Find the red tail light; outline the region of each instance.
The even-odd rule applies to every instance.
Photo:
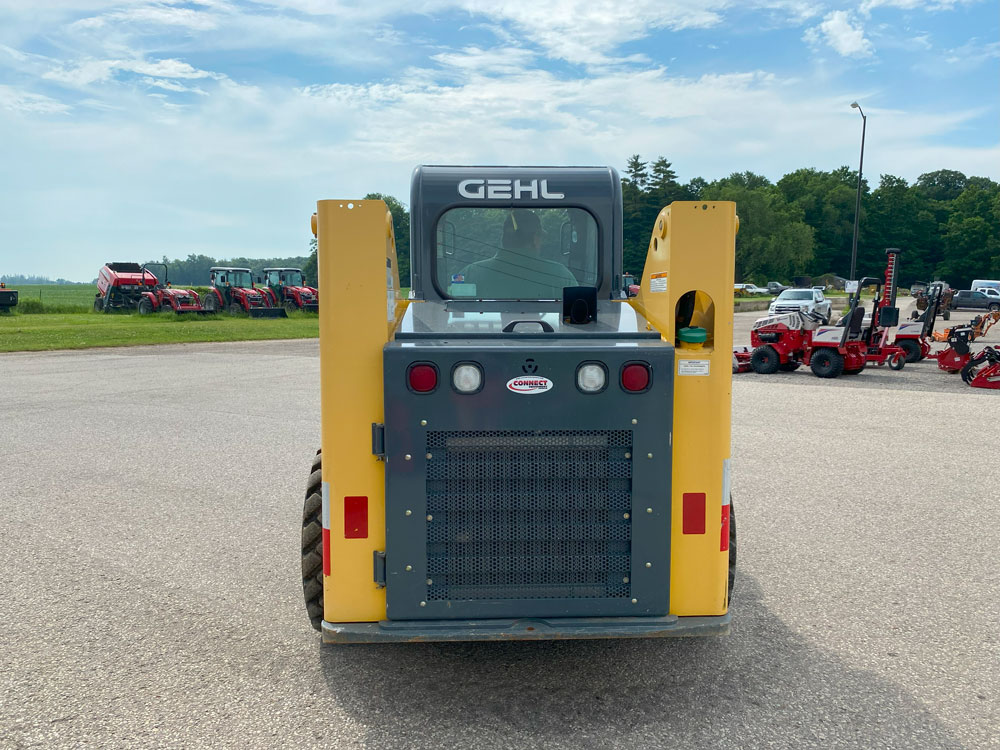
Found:
[[[408,371],[408,381],[410,389],[418,393],[428,393],[432,391],[437,387],[438,375],[437,369],[432,365],[424,363],[411,365]]]
[[[683,534],[706,534],[706,493],[683,493],[682,500],[683,505],[682,524]]]
[[[645,391],[649,387],[651,379],[651,374],[648,365],[637,363],[625,364],[621,371],[621,385],[624,390],[631,392],[640,392]]]
[[[368,496],[345,496],[344,501],[344,517],[345,523],[344,536],[348,539],[362,539],[368,537]]]

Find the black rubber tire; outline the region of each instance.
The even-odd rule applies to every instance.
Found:
[[[301,536],[301,568],[304,599],[307,613],[313,628],[320,632],[323,618],[323,562],[322,539],[322,488],[321,453],[317,452],[306,487]]]
[[[893,371],[899,371],[903,369],[908,361],[905,356],[896,355],[896,356],[890,358],[887,362],[889,369]]]
[[[951,316],[950,314],[950,310],[945,310],[942,314],[942,319],[946,321],[949,321]]]
[[[219,310],[219,305],[218,298],[213,290],[205,295],[201,300],[204,311],[211,313],[217,313]]]
[[[140,315],[145,315],[152,314],[154,310],[152,303],[149,299],[144,297],[145,298],[140,299],[137,305],[137,310]]]
[[[906,358],[906,362],[910,363],[918,361],[921,359],[921,348],[918,342],[912,339],[901,339],[895,343],[904,351]]]
[[[292,313],[298,311],[299,308],[293,299],[286,299],[283,305],[286,313]]]
[[[239,303],[234,302],[229,305],[228,310],[229,315],[241,315],[245,313],[242,307]]]
[[[729,543],[729,552],[727,601],[731,603],[736,576],[737,558],[737,537],[734,505],[732,499],[732,495],[730,495]]]
[[[771,345],[763,345],[754,349],[751,355],[751,367],[753,371],[759,374],[772,374],[778,371],[780,363],[780,357],[777,351]]]
[[[789,362],[778,365],[781,372],[791,372],[796,370],[800,367],[801,363],[797,361],[791,360]]]
[[[844,358],[840,353],[831,348],[820,348],[813,355],[810,361],[810,366],[813,372],[817,377],[824,378],[837,378],[844,370]]]
[[[104,313],[104,299],[101,297],[96,297],[94,304],[94,311],[100,313]]]
[[[988,306],[988,311],[993,312],[1000,311],[1000,304],[994,303],[993,303]]]

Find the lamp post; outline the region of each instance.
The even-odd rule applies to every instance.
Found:
[[[862,183],[862,176],[864,147],[866,124],[866,117],[858,102],[854,101],[850,106],[857,109],[862,117],[863,123],[857,187],[856,202],[853,233],[851,263],[849,279],[856,280],[856,267],[860,206]]]

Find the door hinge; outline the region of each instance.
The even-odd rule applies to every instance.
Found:
[[[379,460],[385,460],[385,433],[384,424],[372,423],[372,453]]]
[[[374,578],[377,588],[385,588],[386,584],[386,559],[385,552],[376,550],[373,554],[374,560]]]

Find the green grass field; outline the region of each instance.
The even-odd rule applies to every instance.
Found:
[[[19,298],[18,309],[22,314],[51,313],[82,313],[91,311],[97,290],[96,285],[51,285],[13,285],[9,288],[17,289]]]
[[[319,328],[318,315],[305,313],[293,313],[286,319],[252,319],[225,315],[207,316],[188,315],[182,316],[166,313],[143,316],[136,314],[99,314],[91,312],[85,315],[72,313],[23,315],[17,314],[0,315],[0,352],[54,350],[178,343],[305,338],[318,337]]]

